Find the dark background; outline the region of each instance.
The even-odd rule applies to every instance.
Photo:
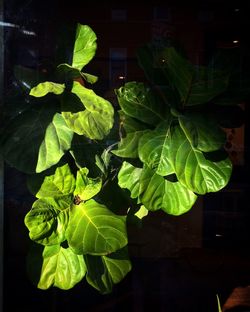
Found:
[[[111,295],[102,296],[83,281],[73,289],[68,291],[53,289],[42,291],[33,286],[26,274],[26,258],[30,245],[28,234],[23,222],[24,216],[30,208],[33,200],[27,190],[25,176],[6,165],[5,172],[5,188],[4,201],[5,205],[4,260],[4,311],[63,311],[76,309],[80,311],[135,311],[206,312],[217,311],[216,294],[219,295],[222,305],[226,302],[235,287],[250,285],[250,217],[248,199],[249,185],[249,103],[244,103],[245,125],[243,131],[243,152],[235,150],[229,152],[235,164],[231,181],[223,191],[205,196],[186,216],[175,218],[158,213],[146,220],[142,229],[129,229],[131,239],[130,247],[133,269],[123,281],[115,287]],[[144,76],[136,61],[136,49],[141,45],[155,38],[160,37],[177,41],[185,50],[190,60],[196,64],[205,64],[217,49],[222,47],[232,49],[236,46],[241,48],[245,60],[249,55],[250,42],[249,38],[250,14],[249,7],[245,2],[213,1],[190,1],[183,3],[179,1],[118,2],[114,1],[30,1],[5,0],[4,5],[4,22],[17,25],[17,27],[4,26],[5,52],[5,76],[4,83],[6,100],[15,87],[14,66],[20,65],[43,71],[49,71],[53,63],[68,62],[73,42],[76,22],[90,25],[97,34],[98,46],[96,57],[88,67],[88,72],[99,75],[99,81],[95,87],[96,92],[111,100],[116,106],[113,90],[125,82],[117,77],[123,75],[126,81],[134,80],[145,81]]]

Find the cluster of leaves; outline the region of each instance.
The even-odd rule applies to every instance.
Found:
[[[83,67],[91,61],[96,51],[96,35],[89,26],[78,24],[71,65],[64,63],[57,66],[55,80],[44,81],[37,84],[35,79],[25,83],[29,90],[29,105],[13,116],[2,132],[1,149],[5,159],[12,166],[29,175],[29,188],[36,198],[31,210],[26,214],[25,221],[31,240],[43,247],[39,252],[42,260],[38,272],[37,287],[44,289],[54,286],[67,290],[86,277],[87,282],[102,293],[112,292],[112,286],[122,280],[131,269],[127,247],[128,242],[126,226],[131,214],[140,219],[152,211],[160,209],[171,215],[179,215],[187,212],[194,204],[198,196],[210,192],[216,192],[223,188],[229,181],[232,169],[231,162],[223,150],[226,137],[221,127],[225,118],[224,110],[219,109],[226,101],[229,95],[227,90],[231,82],[229,72],[225,70],[192,65],[172,47],[148,45],[140,49],[138,53],[139,62],[151,84],[150,86],[137,82],[129,82],[119,89],[115,90],[121,110],[119,111],[121,140],[115,146],[107,146],[107,136],[114,125],[114,109],[110,103],[85,85],[96,83],[97,77],[81,71]],[[115,207],[114,203],[116,192],[122,200],[127,198],[123,189],[129,190],[131,199],[123,202],[127,213],[121,213],[119,205]],[[110,159],[113,159],[119,172],[117,176],[111,174]],[[234,104],[239,104],[239,98],[235,98]],[[112,198],[106,199],[110,191]]]
[[[223,103],[228,94],[228,87],[230,83],[230,71],[211,67],[195,66],[188,62],[175,48],[166,46],[160,47],[152,44],[141,48],[138,52],[139,62],[152,86],[150,87],[138,82],[128,82],[116,92],[121,109],[120,114],[121,124],[125,133],[118,145],[118,149],[114,150],[113,154],[128,159],[123,163],[118,175],[120,187],[128,189],[132,197],[149,210],[154,211],[161,209],[169,214],[178,215],[185,213],[193,206],[198,196],[211,192],[216,192],[226,186],[230,178],[232,170],[232,164],[224,148],[226,135],[222,128],[226,124],[225,117],[227,120],[227,126],[232,127],[233,125],[225,115],[224,111],[231,111],[235,114],[235,106],[225,106],[221,110],[218,103]],[[230,105],[240,103],[238,98]],[[154,86],[157,80],[157,87]]]
[[[97,82],[97,77],[82,72],[82,68],[91,61],[96,51],[96,35],[89,26],[78,24],[73,51],[72,64],[60,64],[56,69],[56,81],[47,81],[41,82],[29,89],[29,96],[31,103],[8,122],[2,134],[1,147],[5,160],[12,166],[29,175],[28,182],[30,189],[37,199],[25,218],[25,224],[28,229],[31,240],[45,247],[42,251],[38,248],[42,261],[40,268],[36,269],[39,275],[37,286],[42,289],[46,289],[52,286],[67,289],[71,288],[85,276],[88,283],[103,293],[111,292],[113,284],[117,283],[131,270],[131,264],[128,257],[127,246],[126,216],[116,214],[102,203],[93,198],[98,197],[106,178],[109,158],[105,152],[94,159],[94,163],[99,170],[95,178],[90,177],[83,154],[89,154],[89,145],[98,140],[102,142],[113,126],[114,120],[114,109],[110,103],[85,85]],[[25,85],[31,86],[24,80]]]

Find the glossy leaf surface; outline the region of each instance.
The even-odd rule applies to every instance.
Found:
[[[74,251],[75,253],[80,254],[105,255],[113,252],[123,247],[127,244],[127,239],[125,217],[116,215],[103,205],[91,199],[87,202],[75,205],[71,208],[71,212],[69,224],[67,232],[67,238],[69,245]]]
[[[180,127],[176,127],[171,134],[170,156],[172,165],[179,181],[189,189],[198,194],[204,194],[208,192],[216,192],[223,188],[228,182],[231,176],[232,166],[231,162],[228,158],[216,161],[206,159],[204,154],[200,151],[192,146],[184,134]]]

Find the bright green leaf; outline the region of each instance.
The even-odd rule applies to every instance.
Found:
[[[38,159],[36,168],[36,172],[41,172],[49,168],[57,163],[68,149],[69,149],[71,145],[71,141],[73,137],[73,133],[66,124],[62,115],[57,113],[54,117],[52,121],[49,125],[46,130],[45,137],[39,149]]]
[[[67,239],[70,247],[78,254],[105,255],[113,252],[125,246],[127,242],[126,226],[125,217],[116,215],[110,211],[107,207],[91,199],[91,200],[72,207],[70,214],[70,219],[67,234]]]
[[[85,65],[89,63],[94,56],[96,51],[97,46],[96,41],[97,38],[94,32],[89,26],[85,25],[78,24],[77,26],[75,43],[74,46],[73,54],[72,67],[77,68],[75,69],[81,70]]]
[[[144,205],[141,205],[140,208],[134,215],[141,220],[142,219],[146,216],[147,216],[149,211],[148,210]]]
[[[143,135],[139,142],[139,156],[140,160],[144,163],[150,168],[156,171],[157,174],[164,176],[173,173],[173,169],[170,162],[169,157],[169,153],[170,143],[169,139],[170,133],[170,124],[168,124],[168,127],[157,130],[151,131]]]
[[[86,80],[88,83],[92,84],[96,83],[98,79],[98,77],[94,75],[88,73],[84,73],[82,72],[81,74],[85,81]]]
[[[161,209],[170,214],[175,215],[179,215],[184,213],[191,209],[197,198],[196,195],[178,182],[171,182],[156,173],[148,168],[137,168],[128,163],[124,162],[118,174],[119,186],[123,188],[127,188],[131,193],[131,198],[138,198],[138,203],[142,203],[147,209],[153,211]]]
[[[117,98],[121,108],[123,112],[129,116],[151,125],[154,125],[163,120],[162,113],[162,105],[161,100],[151,89],[147,87],[142,83],[132,82],[128,82],[122,87],[116,91]]]
[[[137,158],[138,156],[138,146],[140,138],[144,135],[147,130],[145,131],[139,131],[131,133],[128,133],[125,138],[122,138],[118,145],[118,149],[117,150],[113,150],[112,153],[120,157]]]
[[[40,280],[38,284],[38,288],[43,289],[47,289],[53,286],[65,290],[72,288],[76,284],[82,280],[86,273],[86,266],[84,261],[83,256],[76,255],[70,248],[64,248],[59,245],[54,245],[52,246],[45,246],[43,253],[43,263],[41,273]]]
[[[36,87],[34,87],[31,89],[29,94],[32,96],[37,97],[42,97],[49,93],[53,93],[57,95],[58,95],[64,92],[65,86],[66,85],[62,84],[46,81],[46,82],[39,83]]]
[[[92,198],[93,197],[100,192],[102,186],[102,182],[101,178],[89,178],[88,176],[89,170],[86,168],[81,168],[81,169],[77,171],[76,186],[74,193],[74,195],[76,195],[80,197],[80,199],[85,201]]]
[[[37,198],[48,197],[55,197],[57,196],[73,194],[73,192],[75,188],[75,179],[73,175],[70,170],[70,168],[68,164],[66,164],[61,167],[58,167],[53,175],[47,176],[45,177],[43,182],[39,190],[36,195]]]
[[[82,86],[77,82],[73,83],[72,93],[76,95],[83,104],[83,109],[86,108],[85,110],[77,113],[72,113],[68,111],[64,111],[62,114],[68,126],[76,133],[80,135],[84,135],[91,139],[95,139],[102,140],[109,132],[113,125],[113,118],[114,110],[111,104],[106,100],[96,95],[93,90],[88,89]]]
[[[53,199],[48,198],[44,199],[40,199],[35,201],[33,205],[31,210],[26,214],[25,219],[25,226],[29,229],[29,233],[30,239],[40,244],[47,245],[52,245],[62,243],[65,239],[65,231],[67,227],[69,218],[69,206],[64,209],[60,210],[55,208]]]
[[[179,126],[176,126],[171,133],[171,139],[170,152],[171,162],[178,179],[181,183],[194,192],[200,194],[204,194],[208,192],[216,192],[226,186],[230,178],[232,170],[232,166],[231,162],[228,158],[215,161],[209,159],[200,151],[192,146]]]

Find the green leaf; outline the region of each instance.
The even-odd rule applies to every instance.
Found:
[[[222,71],[214,69],[215,68],[198,67],[194,76],[192,86],[191,84],[189,95],[185,103],[186,106],[190,106],[207,103],[208,102],[225,91],[228,85],[228,74]]]
[[[66,63],[62,63],[57,66],[57,73],[59,76],[60,77],[66,80],[75,79],[81,77],[81,73],[79,69],[73,67]]]
[[[45,170],[58,163],[58,162],[64,154],[70,147],[73,136],[73,132],[67,126],[62,115],[57,113],[54,117],[52,121],[49,125],[46,130],[45,137],[39,149],[38,159],[36,168],[36,172],[41,172]]]
[[[176,126],[171,133],[171,139],[170,152],[171,162],[175,172],[179,181],[189,189],[198,194],[204,194],[208,192],[216,192],[226,186],[231,176],[232,166],[231,162],[229,158],[216,160],[216,161],[207,159],[201,151],[192,146],[179,126]]]
[[[58,107],[49,102],[42,102],[41,105],[32,106],[32,108],[18,115],[12,120],[4,130],[1,137],[1,146],[4,158],[9,164],[17,169],[26,173],[31,173],[35,172],[38,160],[39,149],[44,139],[45,133],[51,122],[58,108]],[[52,145],[57,143],[52,140]]]
[[[146,87],[143,83],[131,82],[127,82],[124,86],[117,90],[116,89],[116,93],[118,100],[119,104],[123,112],[129,116],[135,118],[140,121],[144,122],[150,125],[155,125],[163,120],[162,113],[163,110],[161,100],[151,89]]]
[[[124,128],[124,129],[127,134],[129,133],[133,133],[137,131],[141,131],[149,129],[148,128],[148,127],[145,123],[141,123],[141,122],[127,115],[121,110],[119,111],[120,123],[120,127]]]
[[[127,244],[127,239],[125,217],[116,215],[110,211],[107,207],[91,199],[91,200],[72,207],[71,211],[69,224],[67,232],[68,245],[78,254],[105,255],[113,252],[123,247]]]
[[[68,164],[66,164],[61,167],[58,167],[53,175],[47,176],[45,177],[43,182],[39,190],[36,195],[37,198],[48,197],[57,197],[57,196],[73,194],[75,187],[75,179],[73,175],[70,170],[70,168]]]
[[[101,178],[91,178],[87,177],[89,170],[86,168],[81,168],[81,169],[77,171],[76,186],[74,193],[74,195],[76,195],[80,197],[80,199],[85,201],[92,198],[93,197],[100,192],[102,186],[102,182]]]
[[[137,158],[138,156],[138,146],[140,138],[146,133],[149,132],[146,130],[144,131],[137,131],[132,133],[128,133],[125,138],[122,138],[118,145],[118,149],[117,150],[113,150],[112,153],[120,157]]]
[[[169,142],[170,130],[170,121],[169,124],[164,126],[164,127],[147,133],[142,136],[139,142],[139,156],[140,160],[153,170],[155,170],[157,174],[164,176],[168,175],[174,172],[169,158],[170,140]]]
[[[59,210],[55,207],[54,201],[49,198],[43,198],[35,201],[33,205],[31,210],[26,214],[24,222],[26,226],[29,230],[30,239],[40,244],[45,245],[52,245],[62,243],[65,239],[65,232],[68,224],[69,216],[69,206],[63,209]]]
[[[86,278],[88,283],[99,291],[104,294],[111,293],[112,291],[113,285],[119,283],[127,274],[131,269],[131,263],[128,256],[127,249],[128,248],[124,248],[120,250],[107,256],[94,256],[88,255],[84,256],[87,267],[87,274]]]
[[[39,83],[39,84],[31,89],[29,94],[32,96],[37,97],[42,97],[48,94],[49,93],[53,93],[57,95],[58,95],[64,92],[65,86],[66,85],[62,84],[46,81],[46,82]]]
[[[85,65],[89,63],[94,56],[96,51],[97,46],[96,41],[97,38],[94,32],[89,26],[85,25],[78,24],[77,26],[75,43],[74,46],[73,54],[72,67],[77,68],[75,69],[81,70]]]
[[[147,208],[143,205],[141,205],[139,210],[135,213],[134,214],[135,216],[141,220],[142,219],[148,215],[148,209],[145,209]]]
[[[120,170],[118,174],[118,183],[121,188],[125,188],[129,190],[131,194],[131,198],[138,198],[141,192],[139,183],[140,177],[142,173],[142,168],[137,168],[125,161],[124,161]]]
[[[68,126],[76,133],[80,135],[84,135],[91,139],[95,139],[102,140],[109,132],[113,125],[113,117],[114,111],[112,105],[107,101],[101,97],[96,95],[93,90],[88,89],[84,87],[79,83],[74,81],[73,84],[72,93],[76,95],[82,103],[86,109],[82,111],[75,113],[68,112],[64,111],[62,114]]]
[[[88,73],[84,73],[82,72],[81,74],[85,81],[86,81],[91,84],[93,84],[97,82],[98,81],[98,77],[94,75]]]
[[[161,209],[170,214],[175,215],[179,215],[184,213],[191,209],[197,198],[195,194],[189,190],[179,182],[171,182],[165,179],[148,168],[137,168],[128,163],[124,162],[118,174],[119,186],[123,188],[127,188],[131,193],[131,198],[138,198],[138,203],[142,203],[147,209],[153,211]]]
[[[64,248],[59,245],[54,245],[52,246],[45,246],[43,253],[43,263],[41,273],[40,280],[38,284],[38,288],[43,289],[47,289],[53,286],[65,290],[72,288],[76,284],[82,280],[86,273],[86,266],[84,261],[83,256],[76,255],[70,248]]]
[[[218,125],[215,119],[209,118],[210,117],[203,114],[191,113],[190,114],[186,114],[179,117],[180,125],[186,136],[193,147],[198,149],[204,152],[209,152],[214,151],[221,148],[225,143],[226,139],[226,135]]]

